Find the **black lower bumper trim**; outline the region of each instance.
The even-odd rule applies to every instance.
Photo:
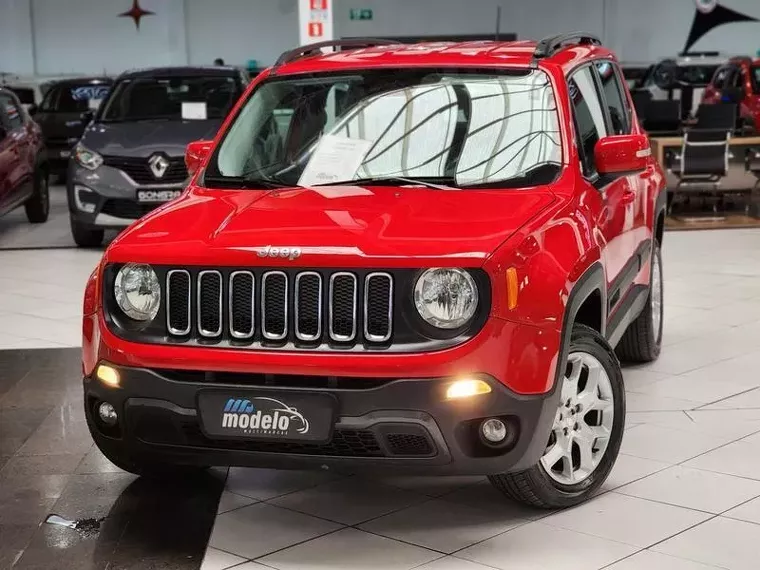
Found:
[[[442,396],[450,379],[399,379],[362,389],[320,389],[319,393],[331,393],[338,401],[338,412],[329,442],[288,441],[208,436],[196,406],[198,393],[210,386],[196,381],[177,381],[183,373],[173,370],[170,379],[157,371],[119,367],[122,388],[114,390],[93,379],[84,378],[86,409],[96,442],[107,453],[121,453],[183,464],[292,468],[329,468],[359,471],[364,469],[449,474],[493,474],[528,468],[536,463],[544,450],[557,406],[556,394],[530,397],[516,395],[491,377],[479,376],[492,386],[491,393],[460,401],[446,401]],[[477,429],[481,420],[496,416],[507,423],[514,435],[504,448],[488,446],[481,441]],[[117,409],[121,422],[116,430],[100,424],[95,416],[97,404],[106,400]],[[256,387],[285,402],[295,393],[309,390],[304,388]],[[231,394],[246,391],[246,386],[228,385]],[[197,380],[197,375],[187,373],[188,379]]]

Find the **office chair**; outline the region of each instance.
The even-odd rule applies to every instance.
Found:
[[[641,124],[650,136],[663,135],[678,135],[681,131],[681,102],[678,100],[651,100],[642,104],[644,105],[644,119]]]

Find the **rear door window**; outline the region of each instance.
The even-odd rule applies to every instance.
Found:
[[[599,79],[601,83],[604,97],[611,121],[612,131],[615,134],[628,134],[630,131],[630,110],[628,106],[628,101],[623,88],[620,78],[620,74],[615,64],[610,61],[600,61],[595,64]]]

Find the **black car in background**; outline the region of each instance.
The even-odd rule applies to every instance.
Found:
[[[155,68],[124,73],[116,79],[107,98],[101,105],[73,151],[68,170],[67,189],[72,236],[79,246],[94,247],[102,242],[105,229],[124,228],[160,205],[177,197],[185,187],[188,176],[184,160],[186,145],[193,141],[213,138],[225,117],[242,94],[248,82],[245,73],[231,66]]]
[[[101,102],[105,99],[113,82],[111,78],[99,77],[97,78],[74,78],[58,81],[50,86],[39,106],[34,105],[29,108],[29,113],[41,127],[48,151],[48,162],[53,176],[65,175],[72,149],[81,137],[86,126],[93,117]]]

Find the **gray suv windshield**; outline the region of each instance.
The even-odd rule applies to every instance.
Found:
[[[118,122],[148,120],[215,119],[223,118],[235,102],[242,90],[234,77],[212,76],[196,76],[148,77],[129,78],[121,80],[113,87],[111,96],[107,101],[100,118],[103,122]]]

